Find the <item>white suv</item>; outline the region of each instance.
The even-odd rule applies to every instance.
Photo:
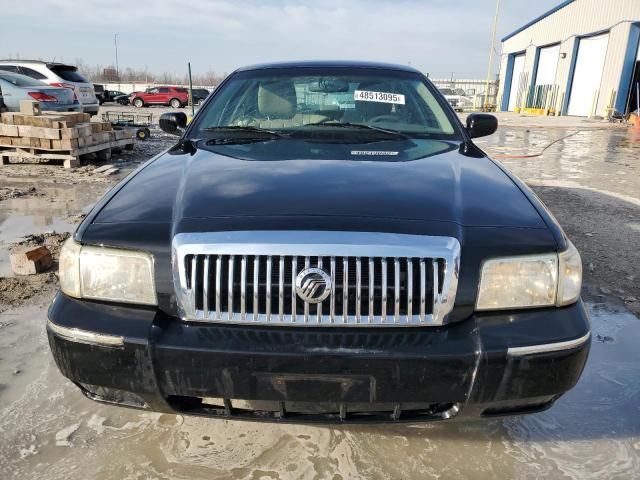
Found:
[[[34,60],[0,60],[0,70],[8,71],[25,75],[44,82],[52,86],[69,88],[73,90],[85,113],[97,115],[99,107],[99,102],[95,94],[93,85],[78,71],[77,67],[60,63],[38,61]]]

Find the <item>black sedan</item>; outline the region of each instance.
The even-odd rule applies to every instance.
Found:
[[[591,329],[581,298],[581,257],[547,209],[525,184],[479,149],[472,140],[496,131],[496,118],[481,114],[470,115],[464,127],[444,98],[423,74],[405,66],[347,62],[311,62],[261,65],[239,69],[225,80],[188,126],[184,112],[163,114],[161,128],[180,135],[177,145],[154,158],[115,187],[95,207],[61,251],[60,290],[49,311],[48,338],[58,368],[89,397],[98,401],[152,410],[218,417],[286,422],[418,422],[463,417],[530,413],[546,409],[578,382],[589,352]]]
[[[117,103],[123,105],[129,105],[129,95],[124,93],[124,92],[112,90],[104,90],[99,98],[101,104],[109,102],[113,103]]]

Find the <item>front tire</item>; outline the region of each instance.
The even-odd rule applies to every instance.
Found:
[[[140,108],[144,107],[144,101],[140,98],[135,98],[132,103],[136,108]]]
[[[169,103],[172,108],[181,108],[182,106],[182,104],[180,100],[176,98],[172,98]]]

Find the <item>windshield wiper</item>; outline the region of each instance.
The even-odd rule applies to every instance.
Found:
[[[206,127],[201,129],[203,132],[224,133],[236,132],[241,133],[248,133],[280,138],[284,137],[285,135],[276,131],[252,126],[215,126],[213,127]]]
[[[410,136],[402,132],[397,130],[389,129],[384,128],[361,123],[339,122],[328,122],[325,121],[321,122],[311,123],[303,125],[306,127],[311,126],[315,127],[320,126],[325,127],[352,128],[373,131],[389,135],[394,137],[405,138],[411,138]]]
[[[200,130],[204,133],[211,134],[218,134],[220,138],[208,138],[208,135],[205,135],[207,145],[223,145],[261,142],[262,141],[287,137],[287,135],[272,130],[251,126],[217,126],[213,127],[207,127]]]

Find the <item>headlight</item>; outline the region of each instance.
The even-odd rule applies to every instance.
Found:
[[[61,289],[65,294],[77,298],[84,298],[118,302],[151,305],[157,304],[154,282],[153,260],[149,254],[139,251],[90,246],[82,246],[70,238],[65,243],[61,251],[59,263],[59,274]]]
[[[582,266],[579,253],[569,241],[567,250],[558,254],[546,254],[492,259],[485,262],[482,269],[476,310],[497,310],[569,305],[577,301],[580,295],[582,275]]]

